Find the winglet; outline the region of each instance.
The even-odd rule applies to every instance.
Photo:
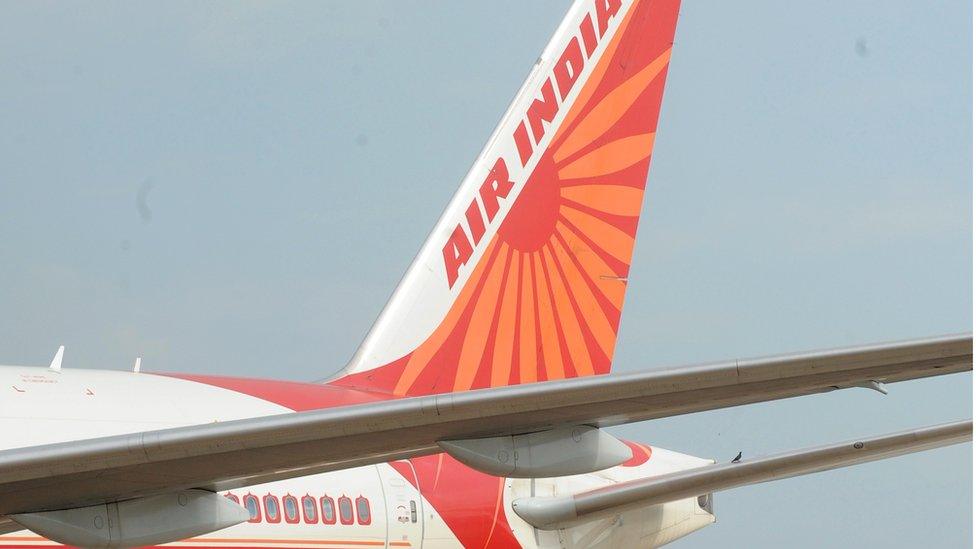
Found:
[[[133,372],[135,373],[139,373],[141,369],[141,357],[137,357],[134,364],[133,368]]]
[[[62,344],[59,348],[51,363],[50,364],[49,369],[55,372],[60,372],[61,370],[63,356],[65,347]]]

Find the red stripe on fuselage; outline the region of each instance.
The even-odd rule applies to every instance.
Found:
[[[259,379],[240,378],[176,373],[166,373],[161,375],[205,384],[248,395],[289,408],[295,411],[302,411],[354,405],[387,400],[395,397],[386,393],[371,392],[335,385]]]

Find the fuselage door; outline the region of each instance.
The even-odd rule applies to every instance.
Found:
[[[393,548],[421,548],[423,539],[424,516],[422,499],[418,490],[416,475],[410,461],[402,460],[386,464],[381,464],[377,466],[382,481],[386,501],[388,533],[388,545]]]

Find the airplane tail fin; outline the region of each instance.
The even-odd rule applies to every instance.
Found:
[[[610,369],[677,18],[679,0],[577,0],[568,13],[350,364],[331,383],[402,395],[423,395],[607,373]]]

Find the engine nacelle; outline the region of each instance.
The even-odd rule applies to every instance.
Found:
[[[14,521],[40,535],[68,546],[100,548],[120,548],[163,544],[201,535],[248,521],[249,514],[243,507],[217,494],[202,490],[187,490],[181,492],[79,508],[12,515]]]

